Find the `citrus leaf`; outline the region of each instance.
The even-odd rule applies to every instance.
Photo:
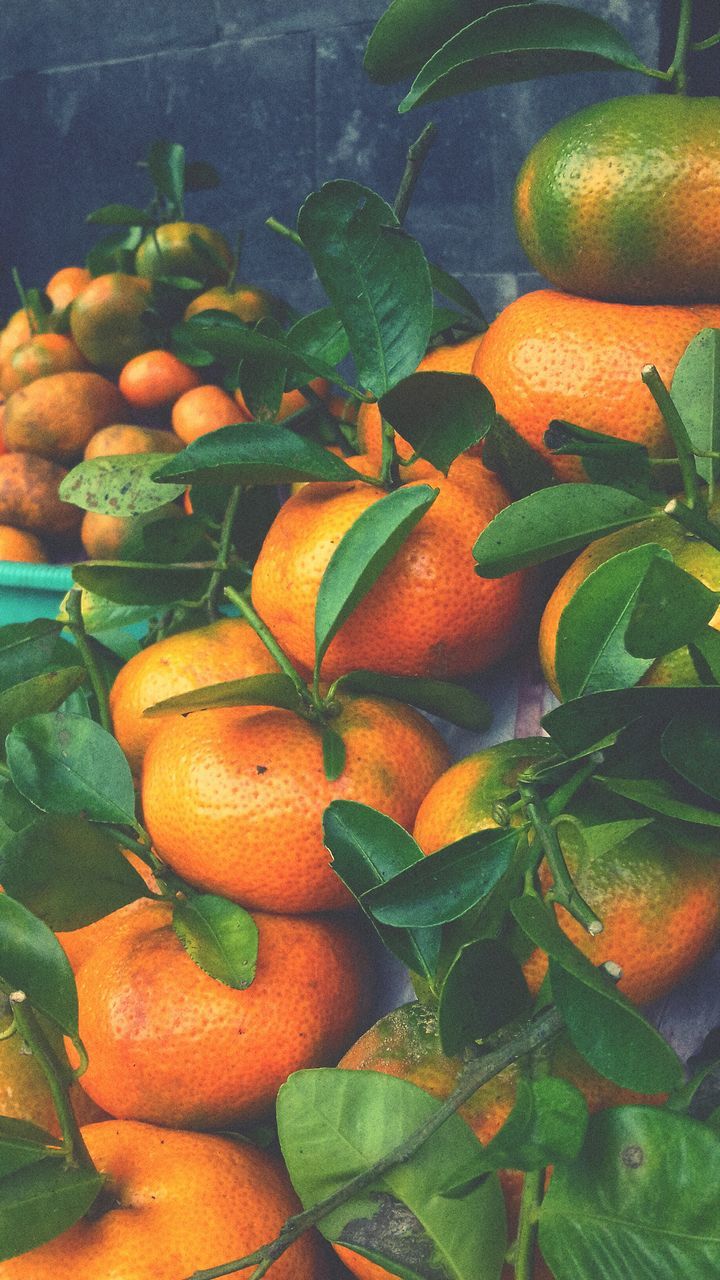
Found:
[[[83,927],[148,893],[145,882],[119,850],[116,841],[101,828],[80,817],[49,815],[41,815],[32,826],[24,828],[5,843],[0,854],[0,880],[5,890],[54,930],[72,930]]]
[[[86,266],[93,278],[104,274],[118,271],[132,274],[134,270],[135,252],[142,239],[143,233],[139,226],[134,226],[121,230],[104,237],[93,246],[86,256]]]
[[[157,140],[152,144],[148,153],[148,168],[151,179],[158,193],[168,200],[176,216],[182,217],[185,181],[185,148],[180,144]]]
[[[387,1262],[395,1273],[423,1280],[499,1280],[505,1246],[504,1208],[499,1185],[492,1175],[463,1201],[447,1201],[437,1196],[437,1184],[448,1184],[483,1151],[469,1127],[456,1113],[410,1159],[387,1170],[375,1186],[320,1220],[319,1226],[326,1238],[343,1243],[380,1263]],[[283,1157],[303,1206],[310,1207],[373,1165],[435,1114],[441,1104],[418,1086],[392,1076],[371,1071],[349,1071],[336,1068],[298,1071],[282,1086],[277,1101],[278,1128]]]
[[[692,717],[707,708],[710,713],[720,714],[720,691],[713,688],[689,686],[660,687],[644,686],[631,689],[607,691],[587,695],[560,705],[545,715],[542,720],[542,726],[567,757],[577,757],[595,751],[633,722],[645,717],[649,722],[661,724],[684,712]]]
[[[152,227],[155,223],[155,219],[144,210],[136,206],[120,203],[104,205],[86,216],[86,222],[93,225],[106,226],[125,226]]]
[[[653,812],[681,821],[714,827],[720,827],[720,811],[711,810],[690,802],[666,779],[642,773],[637,776],[619,776],[596,773],[594,779],[600,782],[614,793],[641,805]]]
[[[591,482],[618,488],[644,498],[649,498],[652,472],[647,448],[637,443],[589,430],[563,420],[553,420],[544,435],[545,446],[557,455],[572,455],[581,457],[583,467]]]
[[[0,693],[54,667],[64,667],[77,664],[77,650],[60,637],[63,624],[53,619],[38,618],[26,623],[15,623],[0,627]]]
[[[300,711],[303,704],[291,679],[283,673],[269,673],[220,683],[189,691],[166,699],[145,709],[143,715],[150,718],[171,714],[194,712],[214,708],[238,706],[272,706],[294,711]]]
[[[325,569],[317,595],[315,613],[316,671],[320,670],[325,653],[344,622],[371,588],[414,528],[435,500],[439,490],[423,484],[398,489],[381,498],[361,513],[341,539]]]
[[[184,486],[176,483],[170,487],[158,486],[152,477],[166,459],[168,454],[158,453],[93,458],[80,463],[69,472],[62,481],[59,490],[61,498],[86,510],[122,517],[131,517],[156,509],[183,492]]]
[[[590,693],[633,686],[649,668],[653,658],[633,656],[626,646],[626,632],[645,579],[657,558],[671,559],[670,554],[657,544],[650,543],[621,552],[598,566],[579,586],[560,616],[556,642],[556,673],[562,699],[566,700]]]
[[[392,208],[373,191],[354,182],[340,179],[326,184],[307,198],[298,214],[298,230],[319,277],[346,332],[361,384],[379,397],[416,369],[428,345],[432,320],[432,289],[427,261],[418,243],[401,229]]]
[[[454,725],[478,732],[486,730],[492,722],[492,712],[488,704],[472,690],[444,681],[421,677],[390,676],[362,669],[358,669],[340,677],[339,686],[355,693],[371,693],[409,704],[423,711],[439,717]]]
[[[48,672],[32,677],[0,693],[0,744],[16,723],[33,713],[54,711],[62,705],[70,695],[86,681],[85,667],[75,666]]]
[[[714,685],[720,684],[720,634],[712,628],[708,628],[703,632],[696,636],[693,642],[688,646],[693,664],[701,681],[705,684]]]
[[[430,262],[429,266],[431,283],[434,290],[479,322],[473,330],[480,336],[488,327],[484,314],[478,303],[470,291],[454,276],[436,264]],[[434,11],[438,8],[436,0],[429,0]],[[498,7],[494,1],[492,7]],[[479,0],[472,0],[476,5]],[[455,0],[448,0],[453,4]]]
[[[322,729],[323,766],[325,777],[330,781],[334,781],[343,774],[346,758],[346,750],[344,741],[339,733],[326,724]]]
[[[598,1280],[598,1258],[602,1258],[603,1276],[641,1280],[704,1280],[720,1271],[720,1211],[717,1195],[717,1181],[720,1176],[720,1139],[706,1124],[660,1109],[636,1106],[604,1110],[591,1117],[583,1150],[575,1162],[557,1165],[540,1211],[540,1246],[556,1280]]]
[[[416,75],[429,57],[461,29],[491,9],[499,8],[504,0],[393,0],[373,30],[365,52],[364,67],[370,79],[379,84],[390,84],[411,75]]]
[[[88,1210],[96,1198],[103,1184],[102,1176],[94,1169],[75,1168],[56,1158],[47,1158],[0,1180],[0,1259],[4,1260],[24,1253],[56,1237],[76,1223]]]
[[[478,574],[492,578],[583,548],[590,541],[649,517],[656,512],[648,504],[622,491],[601,485],[567,483],[534,492],[500,511],[480,535],[473,549]]]
[[[209,309],[174,327],[172,335],[173,344],[187,344],[200,351],[205,351],[233,370],[239,361],[247,356],[254,357],[285,368],[290,364],[304,371],[305,377],[324,377],[334,382],[347,391],[353,390],[338,374],[334,366],[312,352],[300,349],[297,339],[291,344],[285,334],[282,339],[269,337],[249,327],[231,313]]]
[[[716,452],[720,450],[720,328],[702,330],[689,344],[679,362],[672,379],[671,393],[694,448],[703,452]],[[718,471],[717,459],[697,457],[696,462],[697,470],[702,479],[709,482]]]
[[[284,391],[287,368],[279,363],[269,362],[262,357],[247,355],[242,361],[239,374],[239,386],[246,404],[253,418],[258,421],[272,421],[278,413]],[[257,324],[254,331],[274,339],[282,338],[283,331],[277,321],[270,317],[263,317]]]
[[[720,731],[717,714],[709,707],[704,706],[695,711],[682,713],[673,718],[664,730],[661,741],[661,751],[666,762],[689,783],[715,800],[720,800]],[[708,696],[709,690],[705,689],[704,694]]]
[[[716,612],[720,598],[720,593],[709,589],[697,578],[678,567],[667,554],[658,556],[650,564],[639,588],[624,640],[628,651],[639,658],[652,659],[662,656],[688,644],[701,635]]]
[[[310,480],[357,482],[361,477],[340,458],[312,440],[304,438],[283,425],[275,423],[248,423],[221,428],[200,438],[156,471],[156,479],[163,488],[167,482],[225,484],[282,484]]]
[[[438,1029],[444,1053],[450,1056],[460,1055],[467,1046],[490,1035],[514,1019],[528,1013],[532,1006],[532,999],[518,962],[507,946],[497,938],[480,938],[461,947],[449,968],[442,986],[438,1011]]]
[[[84,717],[59,711],[25,718],[7,737],[7,759],[12,779],[19,792],[44,811],[60,814],[82,814],[96,821],[135,825],[135,799],[131,773],[127,760],[115,738],[98,724]]]
[[[255,974],[258,950],[258,928],[251,914],[238,905],[214,894],[194,894],[185,901],[175,904],[172,923],[173,929],[188,954],[195,964],[211,977],[235,990],[244,990],[252,984]]]
[[[52,930],[22,905],[5,892],[0,897],[0,976],[14,992],[24,992],[34,1010],[47,1016],[75,1041],[78,1036],[78,1016],[77,995],[73,973],[66,955]]]
[[[350,352],[347,334],[333,307],[325,307],[302,317],[291,326],[286,335],[287,345],[311,357],[316,357],[334,367],[342,362]],[[307,371],[296,371],[291,364],[286,385],[288,389],[303,385],[307,380]]]
[[[533,448],[499,414],[484,440],[483,462],[486,467],[497,474],[508,493],[514,499],[520,499],[556,483],[552,469],[546,458]]]
[[[193,564],[174,564],[161,566],[154,562],[143,563],[123,561],[87,561],[73,565],[73,580],[81,587],[118,604],[131,606],[164,605],[185,601],[194,602],[201,600],[208,590],[214,565],[199,567]]]
[[[398,927],[427,927],[455,920],[486,897],[507,871],[518,840],[518,831],[501,828],[490,828],[469,835],[447,846],[396,875],[392,880],[365,893],[362,904],[378,922]]]
[[[492,86],[569,73],[622,69],[642,71],[644,66],[620,32],[598,17],[565,5],[549,4],[527,7],[518,4],[495,10],[471,23],[446,43],[421,69],[399,107],[401,113],[419,105]]]
[[[0,1181],[18,1170],[48,1157],[48,1146],[59,1154],[60,1150],[58,1139],[29,1123],[2,1115],[0,1119]]]
[[[446,474],[453,461],[468,448],[482,440],[495,422],[495,407],[493,398],[482,382],[471,374],[429,371],[413,373],[398,383],[379,400],[381,414],[412,446],[415,452]]]

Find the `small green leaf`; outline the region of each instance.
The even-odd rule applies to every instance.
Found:
[[[492,712],[488,704],[472,690],[444,681],[421,677],[390,676],[361,669],[349,673],[341,678],[339,686],[352,692],[376,694],[414,706],[420,710],[439,717],[456,726],[478,732],[488,729],[492,721]]]
[[[16,623],[0,627],[0,693],[52,668],[77,665],[77,651],[59,636],[64,624],[53,619],[39,618],[27,623]]]
[[[652,657],[636,657],[625,647],[628,625],[648,574],[655,562],[671,561],[670,554],[657,544],[649,543],[619,553],[598,566],[581,583],[563,611],[557,628],[556,663],[557,680],[563,700],[610,689],[621,689],[635,685],[651,665]]]
[[[339,542],[323,574],[316,601],[315,624],[316,670],[320,670],[323,659],[333,639],[344,622],[375,583],[386,566],[435,500],[439,491],[423,484],[398,489],[381,498],[363,511]]]
[[[171,697],[149,707],[142,714],[151,718],[171,714],[192,712],[215,708],[238,706],[272,706],[294,711],[300,711],[303,704],[291,679],[283,673],[271,673],[211,685]]]
[[[90,224],[99,226],[152,227],[155,223],[155,219],[144,210],[136,206],[120,203],[113,203],[101,207],[87,215],[86,222]]]
[[[483,463],[490,470],[496,473],[512,499],[520,499],[556,483],[553,471],[548,461],[538,451],[534,449],[500,416],[496,414],[496,419],[485,439],[483,450]]]
[[[598,17],[565,5],[544,4],[530,7],[515,5],[498,9],[472,22],[447,42],[421,69],[398,109],[403,113],[419,105],[492,86],[581,71],[644,70],[644,66],[620,32]]]
[[[444,1053],[450,1056],[460,1055],[467,1046],[490,1035],[517,1017],[527,1014],[532,1006],[532,999],[518,962],[505,943],[495,938],[482,938],[462,946],[449,968],[442,987],[438,1012],[438,1028]]]
[[[211,977],[234,989],[243,990],[250,986],[254,979],[258,952],[258,928],[251,914],[239,905],[212,894],[194,894],[185,901],[176,904],[173,914],[173,929],[193,962]]]
[[[0,852],[0,880],[5,890],[54,930],[73,930],[84,926],[147,894],[147,888],[141,876],[119,850],[116,841],[101,828],[81,818],[46,814],[7,841]]]
[[[419,928],[445,923],[458,918],[486,897],[507,871],[517,844],[519,831],[502,828],[489,828],[464,837],[402,871],[391,880],[363,895],[363,906],[381,923],[401,927]]]
[[[94,1169],[72,1167],[56,1158],[47,1158],[0,1180],[0,1259],[4,1260],[24,1253],[54,1238],[67,1230],[85,1214],[96,1198],[103,1184],[102,1176]]]
[[[361,384],[379,397],[416,369],[427,348],[432,321],[432,289],[427,261],[418,243],[401,229],[392,208],[373,191],[347,179],[328,183],[308,197],[299,212],[298,229],[318,275],[347,334]]]
[[[245,423],[219,429],[200,438],[156,470],[156,479],[164,491],[166,483],[261,484],[283,484],[309,480],[356,482],[364,479],[340,458],[310,439],[306,439],[279,423]]]
[[[153,562],[143,563],[120,561],[87,561],[73,565],[73,580],[81,587],[118,604],[132,606],[160,605],[199,601],[207,594],[214,566],[199,567],[189,564],[159,565]]]
[[[720,800],[720,726],[717,715],[706,705],[696,711],[682,713],[673,718],[664,730],[661,741],[662,755],[666,762],[689,783],[700,791],[716,800]],[[704,690],[706,697],[710,691]]]
[[[286,339],[288,346],[309,357],[317,358],[334,367],[342,362],[350,352],[347,334],[333,307],[325,307],[300,318],[287,332]],[[307,380],[307,370],[296,370],[291,366],[287,384],[288,389],[303,385]]]
[[[17,723],[31,714],[54,711],[62,705],[74,690],[78,689],[86,680],[85,667],[75,666],[48,672],[32,677],[0,693],[0,744]]]
[[[535,492],[502,510],[481,534],[473,549],[478,573],[485,577],[501,577],[508,573],[582,548],[590,541],[649,517],[656,512],[648,504],[622,491],[601,485],[567,483]]]
[[[286,334],[281,338],[272,338],[250,328],[237,317],[227,312],[210,310],[198,314],[173,329],[173,343],[188,344],[199,351],[206,351],[233,371],[240,360],[251,356],[285,368],[291,364],[304,372],[306,381],[311,377],[325,377],[347,390],[351,390],[330,363],[305,349],[300,349],[296,339],[291,345]]]
[[[115,516],[131,517],[156,509],[183,492],[184,485],[177,483],[170,487],[156,485],[152,476],[167,459],[167,454],[159,453],[92,458],[79,464],[61,481],[60,494],[63,500],[87,510]]]
[[[340,734],[329,725],[325,724],[322,729],[323,766],[325,777],[330,781],[334,781],[341,776],[344,770],[346,758],[346,751],[345,744]]]
[[[607,691],[587,695],[560,705],[545,715],[542,720],[542,726],[567,757],[579,757],[601,748],[607,740],[615,737],[630,724],[643,718],[652,723],[663,724],[684,712],[693,717],[707,708],[709,714],[720,714],[720,691],[708,687],[678,686],[670,687],[644,686],[631,689]]]
[[[553,420],[545,433],[544,443],[555,455],[574,455],[580,457],[585,471],[591,482],[611,486],[634,494],[639,497],[649,498],[652,470],[647,449],[641,444],[589,430],[563,420]]]
[[[141,227],[133,226],[128,229],[123,229],[104,237],[93,246],[86,256],[86,266],[93,278],[104,274],[118,271],[130,274],[134,273],[135,252],[142,239],[143,233]]]
[[[49,1147],[59,1154],[60,1148],[58,1139],[29,1123],[4,1116],[0,1116],[0,1181],[18,1170],[47,1158]]]
[[[278,412],[284,391],[287,369],[278,363],[271,363],[261,357],[249,355],[242,360],[239,375],[239,386],[251,415],[256,421],[273,421]],[[254,331],[274,339],[283,338],[283,331],[278,323],[271,317],[260,319]]]
[[[69,962],[55,935],[49,927],[7,893],[0,895],[0,976],[14,992],[23,991],[34,1010],[45,1015],[75,1041],[78,1036],[78,1012],[75,982]]]
[[[540,1246],[556,1280],[598,1280],[598,1258],[602,1258],[602,1276],[650,1280],[706,1280],[720,1271],[720,1209],[716,1190],[720,1173],[720,1138],[706,1125],[663,1109],[635,1106],[604,1110],[591,1117],[584,1147],[575,1162],[557,1164],[540,1212]]]
[[[641,805],[652,812],[681,821],[714,827],[720,827],[720,811],[711,810],[689,801],[667,778],[661,778],[643,771],[636,776],[625,776],[626,765],[621,776],[596,773],[594,779],[600,782],[614,793]]]
[[[493,398],[482,382],[471,374],[428,371],[413,373],[398,383],[381,398],[379,404],[382,415],[412,446],[415,452],[446,474],[455,458],[485,437],[495,421],[495,407]]]
[[[672,397],[685,425],[693,447],[703,452],[716,452],[720,450],[720,328],[709,328],[701,331],[689,344],[679,362],[673,376],[671,388]],[[708,483],[718,471],[717,460],[697,457],[696,462],[698,474]]]
[[[185,149],[182,145],[157,139],[151,146],[148,153],[148,167],[151,179],[159,195],[164,196],[169,203],[176,217],[182,217],[185,181]]]
[[[83,814],[96,821],[135,825],[135,800],[131,773],[127,760],[115,738],[98,724],[84,717],[59,711],[25,718],[7,737],[7,759],[13,782],[22,795],[46,812],[71,815]]]
[[[638,591],[633,611],[626,631],[625,640],[628,651],[639,658],[652,659],[662,656],[686,645],[701,636],[717,609],[720,598],[720,593],[710,590],[697,578],[675,565],[669,555],[659,555],[650,563]]]
[[[691,658],[694,666],[702,683],[710,685],[720,685],[720,632],[710,627],[695,637],[694,641],[688,646]]]

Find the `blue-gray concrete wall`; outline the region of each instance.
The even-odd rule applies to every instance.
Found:
[[[84,0],[3,0],[0,16],[0,223],[3,264],[0,299],[4,313],[16,306],[7,268],[16,264],[26,285],[42,285],[57,267],[82,260],[95,235],[83,222],[87,211],[116,199],[144,203],[150,188],[137,163],[157,136],[183,142],[190,158],[211,160],[223,176],[220,190],[191,197],[189,216],[218,226],[231,236],[241,227],[246,233],[242,275],[284,293],[298,307],[314,305],[320,298],[303,254],[263,227],[269,214],[291,223],[304,196],[330,177],[354,178],[393,198],[408,145],[431,117],[439,130],[407,223],[433,258],[463,277],[490,312],[534,282],[515,239],[509,208],[514,173],[534,140],[557,118],[590,101],[615,94],[653,89],[652,81],[624,74],[573,76],[493,89],[401,116],[395,111],[403,88],[371,85],[361,68],[365,43],[387,0]],[[585,7],[622,27],[642,57],[658,65],[664,0],[582,0]]]

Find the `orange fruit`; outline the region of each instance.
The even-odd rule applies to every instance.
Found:
[[[0,1265],[1,1280],[55,1280],[63,1275],[78,1280],[178,1280],[198,1270],[215,1266],[245,1256],[276,1236],[286,1219],[301,1209],[281,1162],[271,1154],[221,1136],[169,1130],[130,1121],[107,1121],[86,1126],[82,1134],[96,1167],[106,1177],[101,1197],[89,1214],[53,1240]],[[330,1280],[321,1239],[313,1232],[305,1235],[272,1265],[273,1280]],[[228,1273],[236,1277],[250,1277],[253,1267]]]
[[[287,307],[283,300],[257,285],[241,284],[227,288],[223,285],[216,286],[205,291],[190,302],[185,310],[184,319],[188,320],[193,316],[208,310],[218,310],[227,312],[236,316],[248,325],[253,325],[262,318],[271,317],[282,323],[287,314]]]
[[[308,406],[308,401],[299,388],[284,393],[281,400],[280,406],[274,420],[280,422],[295,413]],[[321,399],[327,400],[329,393],[329,383],[324,379],[318,378],[311,381],[309,385]],[[249,420],[253,420],[253,416],[240,390],[238,388],[234,394],[234,399],[241,410],[243,417]]]
[[[128,409],[116,386],[97,372],[72,371],[51,374],[15,391],[7,401],[4,419],[4,432],[7,445],[12,450],[32,453],[60,462],[70,462],[80,457],[94,432],[114,422],[121,421]]]
[[[170,407],[186,392],[200,385],[201,380],[198,373],[169,352],[161,349],[154,349],[133,357],[120,371],[118,385],[127,402],[137,410],[150,411]]]
[[[434,727],[414,709],[379,698],[342,696],[340,712],[331,724],[343,739],[348,757],[339,779],[328,781],[323,766],[321,729],[290,711],[275,709],[248,716],[246,710],[203,711],[163,727],[147,747],[142,776],[142,799],[145,823],[160,857],[190,883],[258,909],[287,912],[321,911],[353,905],[354,899],[330,866],[329,854],[323,845],[322,814],[334,798],[353,799],[374,807],[409,829],[423,795],[447,765],[447,748]]]
[[[12,314],[0,334],[0,365],[4,362],[18,346],[27,342],[33,337],[33,332],[30,327],[26,311],[22,307]]]
[[[56,271],[46,285],[45,292],[50,299],[55,312],[62,312],[87,285],[91,282],[92,278],[90,271],[85,268],[76,266],[67,266]]]
[[[668,387],[684,349],[702,328],[720,324],[720,307],[645,306],[599,301],[544,289],[525,294],[505,308],[491,324],[476,353],[472,371],[485,383],[495,400],[497,410],[531,446],[549,460],[558,479],[575,481],[587,479],[578,457],[552,455],[542,442],[544,434],[553,419],[563,419],[582,427],[644,444],[652,457],[674,457],[674,447],[652,395],[641,379],[642,367],[653,363]]]
[[[180,510],[172,504],[166,504],[138,517],[121,517],[103,513],[88,511],[84,513],[80,533],[81,541],[86,554],[90,559],[109,560],[123,558],[123,547],[130,535],[149,521],[170,517],[182,518]]]
[[[292,917],[258,913],[254,916],[259,932],[257,972],[246,990],[232,989],[206,974],[187,954],[171,925],[172,910],[167,903],[146,901],[126,907],[77,972],[81,1036],[90,1060],[82,1085],[95,1101],[116,1117],[146,1120],[175,1127],[221,1127],[257,1118],[271,1110],[279,1087],[293,1070],[334,1063],[353,1037],[367,1008],[371,984],[369,963],[360,935],[351,923],[322,918]]]
[[[9,1039],[0,1040],[0,1116],[29,1122],[57,1136],[61,1133],[59,1123],[46,1077],[37,1059],[27,1048],[19,1032],[15,1032]],[[81,1125],[103,1118],[104,1114],[76,1082],[72,1087],[71,1094],[74,1112]],[[62,1036],[49,1021],[42,1020],[42,1028],[53,1048],[62,1055]],[[4,1030],[8,1023],[5,997],[0,1000],[0,1030]]]
[[[177,221],[160,225],[143,239],[136,253],[135,264],[138,276],[154,279],[171,276],[195,279],[208,284],[221,283],[226,280],[233,265],[233,253],[224,235],[205,225],[183,221]]]
[[[515,196],[515,217],[519,238],[534,267],[558,288],[600,299],[634,302],[682,302],[720,297],[720,98],[690,98],[682,94],[665,95],[641,94],[594,104],[560,121],[535,144],[519,173]]]
[[[73,504],[60,501],[57,488],[67,473],[65,469],[52,461],[34,454],[6,453],[0,457],[0,522],[34,534],[64,537],[78,532],[82,518],[82,511]]]
[[[37,379],[54,373],[89,370],[89,365],[71,338],[59,334],[47,333],[37,335],[15,349],[0,367],[0,391],[6,396]]]
[[[461,1058],[447,1057],[442,1050],[434,1014],[421,1004],[413,1003],[400,1007],[379,1020],[347,1052],[337,1066],[352,1070],[372,1070],[410,1081],[441,1101],[453,1091],[463,1064]],[[638,1095],[613,1084],[596,1073],[565,1040],[559,1040],[551,1050],[552,1073],[574,1084],[584,1095],[591,1112],[610,1106],[638,1102],[661,1103],[661,1096]],[[519,1073],[515,1065],[504,1070],[480,1088],[459,1112],[483,1144],[487,1144],[505,1123],[514,1103]],[[358,1280],[389,1280],[392,1274],[344,1246],[335,1246],[339,1256]],[[508,1233],[511,1241],[516,1232],[522,1177],[517,1171],[504,1170],[499,1173],[508,1212]],[[540,1264],[533,1273],[537,1280],[552,1279],[550,1272]],[[508,1267],[507,1277],[514,1273]]]
[[[0,525],[0,560],[22,562],[47,563],[47,557],[40,541],[34,534],[14,528],[9,525]]]
[[[556,696],[560,697],[555,668],[557,633],[561,617],[566,607],[588,575],[610,558],[627,550],[649,543],[659,544],[670,552],[676,564],[712,590],[720,590],[720,551],[685,532],[676,520],[664,515],[659,515],[646,522],[617,531],[593,542],[575,559],[557,584],[546,605],[541,621],[539,633],[539,653],[544,677]],[[699,680],[687,648],[683,648],[656,660],[642,678],[642,684],[698,684]],[[710,623],[720,630],[720,609]]]
[[[145,318],[151,302],[151,285],[149,280],[114,271],[94,278],[73,300],[70,315],[70,326],[73,339],[84,355],[93,366],[110,371],[118,371],[133,357],[156,345],[156,335]]]
[[[493,580],[480,578],[474,571],[472,548],[480,532],[510,500],[498,479],[477,458],[459,457],[445,476],[426,465],[414,471],[410,484],[429,482],[440,494],[333,640],[322,667],[328,679],[358,667],[394,674],[450,678],[478,671],[498,660],[512,645],[522,613],[527,575],[520,573]],[[361,482],[347,484],[310,483],[283,505],[268,533],[253,571],[252,602],[285,651],[304,668],[313,668],[315,603],[322,575],[340,539],[360,515],[380,500],[383,492]]]
[[[165,453],[176,453],[182,447],[176,436],[170,431],[142,427],[129,424],[113,424],[96,431],[87,443],[83,456],[86,460],[97,457],[160,452]]]
[[[248,413],[240,408],[237,402],[220,387],[214,384],[204,384],[184,393],[175,403],[172,410],[172,427],[178,437],[186,445],[203,435],[223,427],[250,420]]]
[[[113,722],[113,731],[134,772],[139,772],[148,744],[169,720],[165,717],[150,720],[142,715],[146,708],[167,698],[209,685],[277,671],[277,665],[264,644],[246,620],[224,618],[209,625],[169,636],[139,651],[120,670],[110,691],[110,706]],[[236,709],[238,716],[256,714],[257,707]],[[171,717],[173,725],[180,723],[176,717]]]

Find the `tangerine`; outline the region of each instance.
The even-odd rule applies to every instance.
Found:
[[[3,426],[6,443],[11,450],[31,453],[60,462],[71,462],[80,457],[94,432],[123,418],[128,408],[116,386],[97,372],[72,371],[49,374],[14,392],[7,401]]]
[[[59,334],[48,333],[36,335],[27,342],[18,346],[0,367],[0,391],[6,396],[37,379],[51,374],[70,371],[85,371],[89,369],[88,363],[71,338]]]
[[[236,400],[216,384],[203,384],[184,393],[175,403],[172,410],[172,427],[176,434],[185,445],[189,444],[201,436],[223,427],[250,420],[249,414],[241,409]]]
[[[185,310],[184,320],[208,310],[218,310],[227,312],[236,316],[248,325],[253,325],[261,319],[270,317],[282,324],[286,320],[288,309],[284,301],[258,285],[241,284],[230,287],[219,285],[205,291],[190,302]]]
[[[47,563],[47,556],[39,539],[34,534],[0,523],[0,560],[22,562]]]
[[[151,298],[151,284],[149,280],[119,272],[112,272],[94,278],[73,300],[70,312],[70,326],[73,339],[92,366],[109,371],[118,371],[133,357],[156,345],[155,334],[147,319]]]
[[[86,460],[98,457],[150,453],[174,453],[179,451],[181,445],[176,436],[170,431],[118,423],[100,429],[93,434],[86,447],[83,455]]]
[[[154,349],[135,356],[120,370],[118,381],[119,389],[129,404],[138,411],[151,411],[170,407],[186,392],[200,385],[201,380],[198,373],[169,352],[161,349]]]
[[[92,278],[90,271],[86,268],[75,266],[67,266],[56,271],[46,285],[45,292],[49,298],[56,313],[64,311],[81,291],[91,282]]]
[[[73,504],[62,501],[58,495],[58,489],[67,472],[63,467],[43,457],[27,453],[7,453],[0,456],[0,522],[34,534],[63,537],[78,533],[82,518],[82,511]]]
[[[233,267],[233,254],[229,244],[222,234],[205,225],[183,221],[161,224],[144,238],[136,252],[135,265],[138,276],[153,279],[168,277],[184,277],[198,280],[205,284],[223,283]]]

